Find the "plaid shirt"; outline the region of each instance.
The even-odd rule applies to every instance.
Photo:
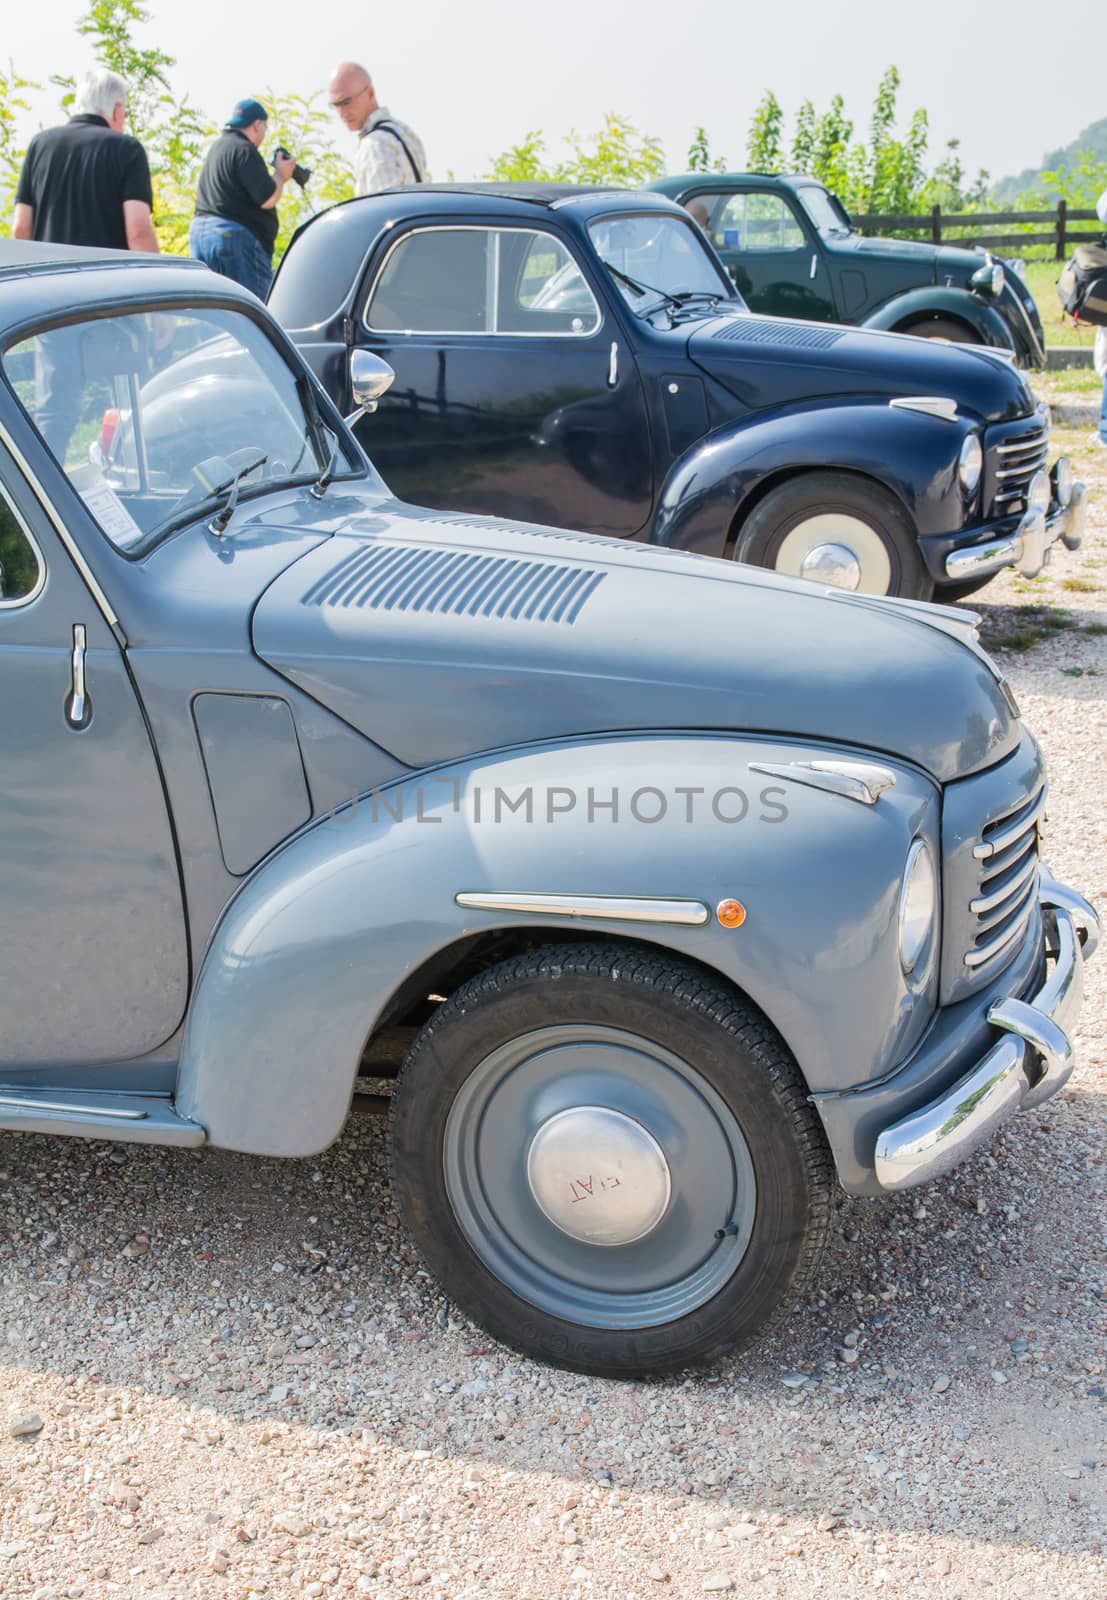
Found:
[[[409,126],[391,117],[387,109],[380,106],[370,117],[358,135],[359,141],[355,160],[356,192],[360,196],[384,189],[411,184],[424,180],[426,175],[425,154],[422,142]],[[415,173],[405,151],[405,145],[418,169]],[[399,133],[400,139],[388,128],[381,128],[381,123],[387,123]]]

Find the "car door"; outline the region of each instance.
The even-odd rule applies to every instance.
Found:
[[[702,191],[684,201],[691,208],[724,261],[743,297],[755,312],[820,321],[836,320],[836,311],[831,278],[817,237],[790,198],[776,189],[751,189]]]
[[[0,790],[0,1069],[116,1061],[148,1053],[172,1035],[183,1015],[189,987],[181,886],[168,810],[148,729],[116,637],[14,458],[0,445],[0,747],[3,751]]]
[[[391,364],[397,378],[376,412],[359,425],[360,440],[391,488],[402,498],[438,508],[511,517],[616,536],[632,536],[648,524],[652,508],[652,456],[644,390],[633,353],[563,240],[547,228],[451,224],[414,227],[390,243],[375,264],[357,322],[356,341]]]

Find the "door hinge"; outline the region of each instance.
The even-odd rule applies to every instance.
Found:
[[[344,342],[348,350],[353,348],[356,330],[355,319],[351,316],[347,315],[343,317],[342,328]]]

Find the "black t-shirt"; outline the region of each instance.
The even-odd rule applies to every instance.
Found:
[[[129,199],[153,205],[149,166],[144,148],[136,138],[113,131],[102,117],[90,113],[74,116],[68,124],[39,132],[30,140],[15,198],[33,209],[33,236],[35,240],[93,247],[128,248],[122,204]]]
[[[227,129],[220,134],[205,157],[197,189],[196,215],[219,217],[239,223],[249,229],[271,255],[279,229],[277,208],[262,209],[264,202],[272,197],[276,186],[274,178],[258,150],[240,129]]]

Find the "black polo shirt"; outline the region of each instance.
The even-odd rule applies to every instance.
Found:
[[[33,209],[33,239],[82,246],[127,249],[123,202],[134,199],[152,207],[153,200],[149,167],[144,148],[136,138],[116,132],[98,115],[81,113],[62,126],[41,131],[32,138],[24,160],[15,199]]]
[[[276,206],[262,210],[263,203],[272,197],[276,187],[275,180],[259,151],[240,129],[224,129],[205,156],[197,189],[196,215],[220,217],[246,226],[271,256],[279,230],[279,219]]]

